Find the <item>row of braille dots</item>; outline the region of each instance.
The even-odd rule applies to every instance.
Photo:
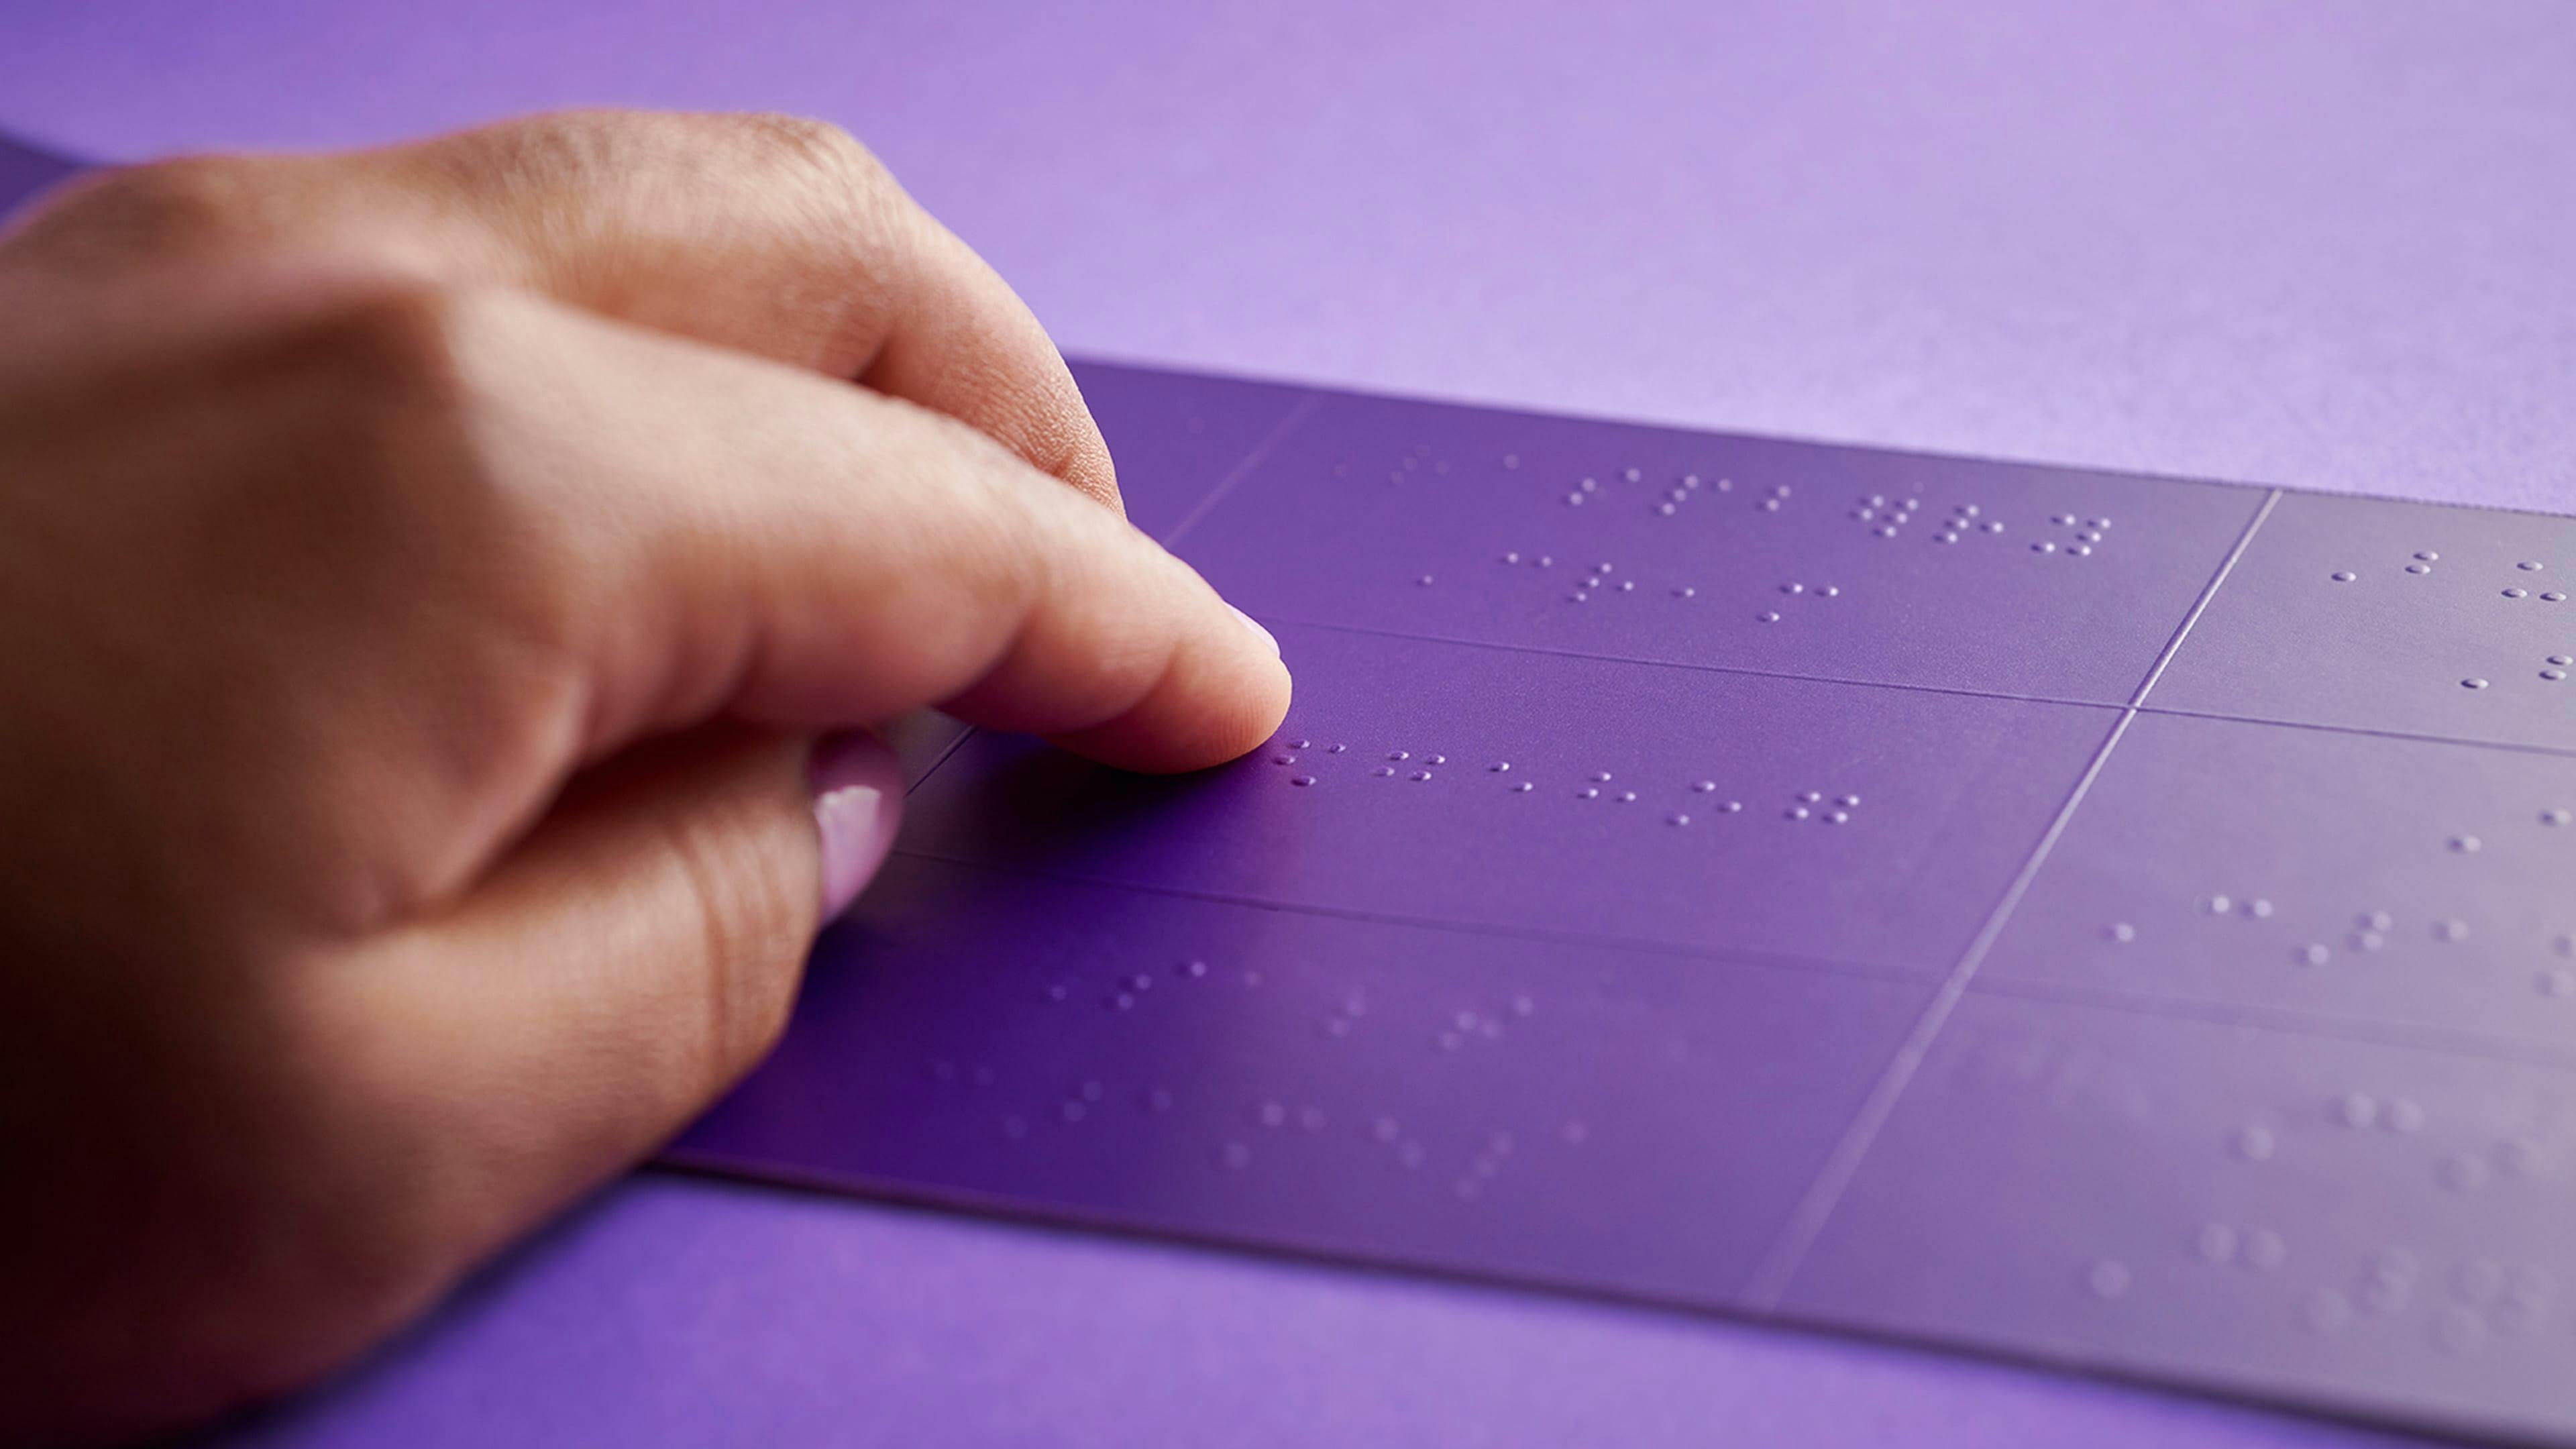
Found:
[[[1837,585],[1825,584],[1811,587],[1805,583],[1793,581],[1779,585],[1779,593],[1792,598],[1812,598],[1830,600],[1840,598],[1842,591]],[[1768,624],[1778,623],[1783,620],[1783,614],[1778,609],[1767,609],[1756,614],[1757,622]]]
[[[1118,1011],[1132,1010],[1142,996],[1152,988],[1156,979],[1151,972],[1137,971],[1119,976],[1104,996],[1105,1003]],[[1207,979],[1211,969],[1205,960],[1193,958],[1180,964],[1171,974],[1176,979],[1195,981]],[[1069,983],[1058,982],[1047,987],[1047,996],[1051,1001],[1060,1003],[1069,1000],[1073,990]],[[1242,974],[1242,983],[1248,987],[1259,987],[1262,977],[1256,969],[1246,969]]]
[[[2474,1192],[2486,1186],[2498,1168],[2512,1177],[2529,1178],[2538,1175],[2544,1162],[2541,1146],[2527,1138],[2511,1137],[2497,1141],[2487,1154],[2464,1150],[2451,1153],[2436,1161],[2436,1177],[2442,1186],[2457,1192]],[[2365,1091],[2350,1091],[2326,1104],[2329,1120],[2346,1130],[2412,1136],[2422,1130],[2427,1119],[2424,1109],[2408,1097],[2382,1098]]]
[[[2576,665],[2576,656],[2562,653],[2555,653],[2545,657],[2537,677],[2546,682],[2562,682],[2568,679],[2568,670]],[[2461,681],[2463,687],[2472,690],[2484,690],[2490,687],[2490,681],[2481,677],[2469,677]]]
[[[2266,1272],[2285,1265],[2290,1255],[2287,1240],[2277,1231],[2263,1227],[2240,1231],[2229,1224],[2214,1222],[2203,1225],[2192,1237],[2191,1249],[2202,1262],[2218,1266],[2235,1265]],[[2110,1301],[2126,1297],[2133,1284],[2133,1273],[2121,1259],[2105,1258],[2094,1261],[2085,1275],[2086,1286],[2096,1297]]]
[[[2498,1332],[2525,1336],[2546,1325],[2555,1286],[2548,1273],[2537,1266],[2509,1265],[2488,1257],[2464,1259],[2451,1276],[2452,1301],[2437,1316],[2433,1329],[2436,1344],[2461,1355],[2479,1350]],[[2415,1253],[2394,1246],[2368,1258],[2359,1266],[2350,1289],[2321,1288],[2311,1296],[2305,1313],[2308,1324],[2319,1332],[2336,1332],[2354,1320],[2356,1306],[2374,1316],[2391,1316],[2405,1311],[2414,1300],[2422,1269]]]
[[[1871,494],[1860,497],[1849,516],[1863,525],[1864,529],[1876,536],[1886,539],[1898,538],[1908,524],[1913,522],[1922,502],[1919,497],[1907,496],[1892,499],[1885,494]],[[1994,529],[2000,531],[2000,523]]]
[[[2031,546],[2032,552],[2042,554],[2061,554],[2076,558],[2090,557],[2103,542],[2114,521],[2106,517],[2084,520],[2072,514],[2058,514],[2051,519],[2052,524],[2071,533],[2071,540],[2063,543],[2049,539],[2036,540]]]
[[[1620,579],[1613,583],[1610,577],[1616,572],[1613,564],[1605,561],[1591,566],[1568,596],[1569,602],[1586,603],[1595,592],[1610,589],[1620,593],[1636,593],[1637,585],[1634,579]],[[1526,555],[1514,549],[1500,556],[1500,563],[1514,566],[1526,563],[1535,568],[1553,569],[1557,562],[1554,556],[1545,554]],[[1670,590],[1674,597],[1695,598],[1696,588],[1681,586]],[[1417,584],[1426,587],[1435,583],[1432,574],[1418,576]]]

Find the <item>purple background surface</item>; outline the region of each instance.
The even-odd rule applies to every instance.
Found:
[[[34,0],[13,8],[0,54],[0,124],[109,157],[185,145],[334,143],[569,101],[774,107],[828,114],[868,136],[927,201],[1012,276],[1071,347],[1541,407],[2128,468],[2563,508],[2576,397],[2575,104],[2576,13],[2559,4],[1987,5],[1969,16],[1894,3],[1569,12],[1319,4],[1178,27],[1151,9],[528,3],[365,8],[254,0],[218,7]],[[2350,1442],[2352,1434],[2097,1385],[1733,1327],[647,1178],[617,1189],[366,1374],[272,1431],[277,1442],[692,1442],[762,1435],[801,1442],[1307,1442],[1321,1424],[1352,1441],[1692,1443],[1718,1433],[1813,1442]]]

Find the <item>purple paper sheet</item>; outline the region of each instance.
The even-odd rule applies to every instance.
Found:
[[[2563,1227],[2576,1137],[2576,686],[2542,676],[2576,641],[2576,609],[2543,597],[2576,573],[2576,522],[1617,425],[1089,369],[1144,521],[1280,633],[1301,693],[1269,749],[1184,781],[1125,777],[1005,736],[970,735],[916,786],[902,852],[853,917],[827,935],[780,1053],[674,1148],[672,1161],[705,1168],[1886,1334],[2417,1425],[2550,1438],[2576,1433]]]

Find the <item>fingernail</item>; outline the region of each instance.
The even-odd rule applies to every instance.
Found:
[[[1268,630],[1242,610],[1229,605],[1243,625],[1262,642],[1269,652],[1276,656],[1280,655],[1281,651],[1276,637]]]
[[[901,816],[904,791],[900,764],[892,749],[864,730],[828,735],[817,741],[808,762],[808,779],[820,840],[820,877],[822,918],[828,922],[845,911],[877,872],[894,839]]]

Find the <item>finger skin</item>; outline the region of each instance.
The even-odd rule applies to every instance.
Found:
[[[107,172],[74,184],[21,229],[19,251],[125,266],[136,256],[277,248],[359,252],[454,286],[517,286],[605,315],[864,384],[959,419],[1113,511],[1122,509],[1109,453],[1060,355],[1029,308],[980,257],[916,203],[867,149],[838,127],[790,116],[589,110],[520,119],[406,145],[322,156],[208,156]]]

